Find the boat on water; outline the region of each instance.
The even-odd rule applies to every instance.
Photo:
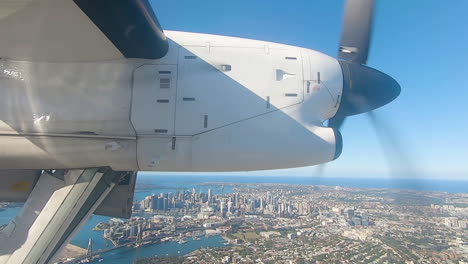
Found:
[[[167,237],[163,238],[159,241],[163,242],[170,241],[174,239],[175,240],[173,237]]]
[[[197,241],[202,240],[198,237],[195,236],[193,237],[192,238],[193,241]]]
[[[178,241],[179,244],[183,244],[187,243],[187,240],[183,239],[182,239]]]

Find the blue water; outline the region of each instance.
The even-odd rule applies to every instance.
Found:
[[[222,247],[224,240],[222,237],[218,236],[207,237],[201,236],[199,241],[195,241],[190,238],[186,240],[189,242],[185,244],[178,244],[178,242],[167,242],[147,245],[137,248],[122,248],[103,254],[102,257],[105,260],[99,263],[106,264],[124,264],[133,263],[133,261],[139,258],[143,258],[155,256],[181,256],[203,247]]]
[[[176,175],[161,175],[149,173],[140,173],[138,176],[138,183],[157,183],[163,185],[167,185],[171,183],[178,186],[199,186],[200,183],[212,182],[221,183],[263,183],[294,184],[317,185],[335,186],[365,188],[378,188],[401,189],[407,189],[423,191],[436,191],[452,193],[468,193],[468,178],[463,180],[443,179],[425,179],[421,177],[417,179],[395,178],[362,178],[340,177],[311,177],[267,176],[224,176],[208,176]],[[228,191],[229,186],[225,186],[225,194],[227,189]],[[191,187],[186,189],[191,191]],[[219,193],[218,189],[215,190]]]
[[[6,224],[7,224],[20,212],[21,208],[22,207],[13,207],[9,208],[5,208],[5,210],[0,210],[0,226]]]
[[[90,219],[86,222],[79,232],[74,237],[71,242],[73,244],[83,248],[87,248],[89,238],[93,239],[93,250],[102,249],[108,247],[112,247],[113,245],[111,242],[102,238],[103,231],[94,231],[92,230],[98,223],[103,222],[108,222],[111,218],[109,217],[96,215],[92,215]]]

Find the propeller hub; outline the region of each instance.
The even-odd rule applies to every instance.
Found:
[[[371,111],[387,104],[397,98],[401,91],[400,85],[390,76],[377,70],[364,65],[339,60],[343,73],[343,90],[340,105],[338,110],[335,116],[349,116]]]

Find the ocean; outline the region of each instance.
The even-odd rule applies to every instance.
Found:
[[[415,179],[399,178],[392,178],[394,179],[375,177],[377,178],[362,178],[340,177],[319,177],[275,176],[225,176],[227,175],[216,176],[170,175],[146,173],[144,172],[138,175],[138,183],[149,183],[162,185],[177,186],[171,191],[185,187],[186,189],[197,188],[207,189],[208,187],[199,184],[208,182],[213,183],[243,183],[245,184],[258,183],[295,184],[335,186],[365,188],[376,188],[405,189],[423,191],[435,191],[453,193],[468,193],[468,178],[463,180],[445,179],[429,179],[419,178]],[[212,191],[219,191],[219,188]]]

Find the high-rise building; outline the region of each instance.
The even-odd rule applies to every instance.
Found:
[[[173,196],[171,192],[169,192],[168,195],[168,208],[172,208],[174,207],[173,204]]]
[[[157,209],[159,210],[163,210],[164,206],[164,199],[166,198],[160,197],[158,200],[158,205]]]
[[[220,214],[223,218],[224,217],[226,212],[225,209],[225,202],[223,201],[221,201],[220,206]]]
[[[348,219],[352,219],[353,218],[355,214],[354,213],[354,209],[347,209],[347,217]]]
[[[459,220],[458,223],[458,227],[463,228],[461,229],[466,229],[468,226],[468,221],[466,220]]]
[[[368,221],[368,217],[367,213],[363,212],[361,215],[362,222],[363,221]]]
[[[361,223],[361,218],[356,216],[352,218],[352,221],[355,226],[361,226],[362,222]]]
[[[138,225],[131,225],[133,226],[129,226],[128,228],[129,232],[128,230],[129,233],[127,234],[131,237],[136,237],[138,233]]]
[[[151,195],[151,200],[150,207],[148,209],[158,210],[159,208],[159,200],[160,198],[158,196],[154,195],[152,197]]]

